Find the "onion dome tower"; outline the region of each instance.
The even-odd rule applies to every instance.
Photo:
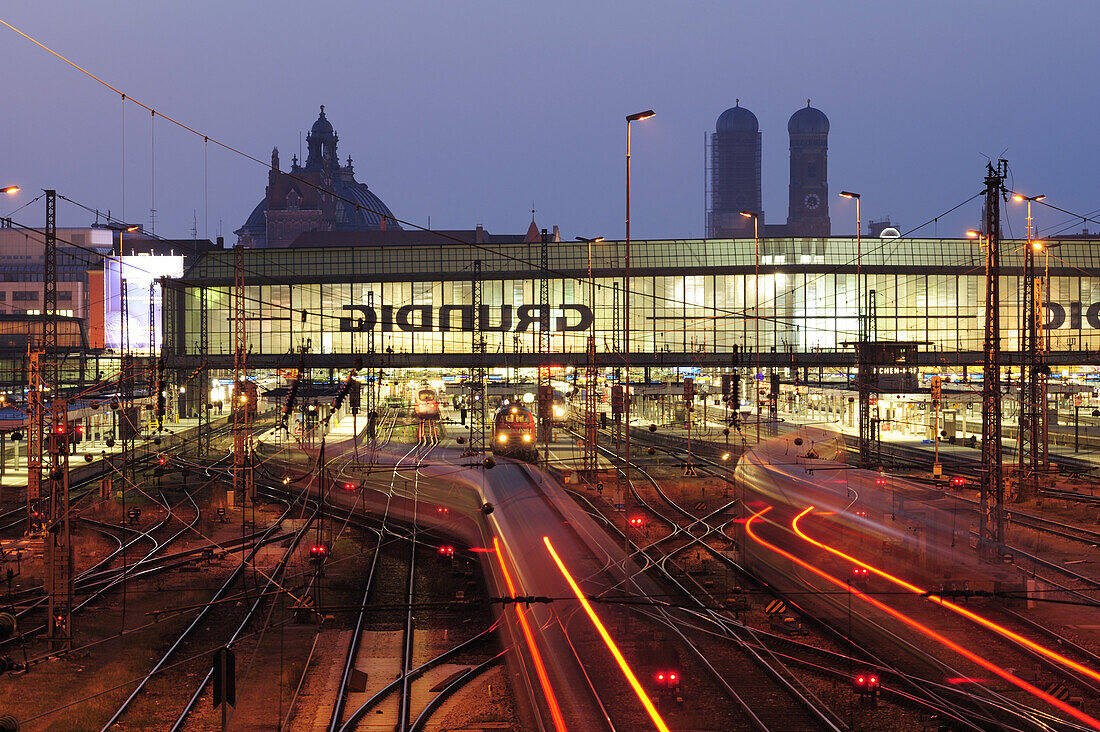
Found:
[[[827,237],[831,235],[827,173],[828,136],[830,125],[828,118],[823,112],[811,106],[807,99],[807,106],[795,112],[788,121],[788,130],[790,142],[790,163],[789,208],[786,234],[793,237]]]
[[[758,212],[761,233],[763,230],[763,213],[761,209],[761,135],[757,118],[750,110],[740,107],[738,98],[733,106],[719,116],[714,133],[710,136],[708,173],[709,189],[707,217],[707,238],[753,237],[753,220],[740,215],[741,211]]]

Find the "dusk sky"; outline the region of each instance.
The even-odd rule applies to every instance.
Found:
[[[829,181],[833,234],[854,234],[854,208],[835,194],[844,188],[862,193],[864,220],[890,217],[905,232],[980,191],[986,156],[1009,158],[1012,187],[1084,215],[1100,209],[1096,30],[1100,5],[1090,2],[693,2],[526,2],[419,0],[365,2],[51,2],[12,0],[0,17],[141,102],[266,162],[277,145],[285,171],[323,103],[340,137],[339,154],[353,157],[357,175],[403,220],[439,228],[485,227],[493,233],[523,232],[534,208],[540,226],[560,225],[564,236],[624,236],[625,115],[652,107],[658,116],[634,126],[634,238],[701,237],[704,230],[704,137],[736,98],[758,116],[763,134],[763,197],[768,222],[786,220],[788,171],[787,118],[809,99],[830,118]],[[1,185],[19,184],[24,191],[0,202],[5,217],[46,188],[149,228],[151,201],[157,209],[156,233],[169,238],[225,234],[228,243],[264,193],[266,168],[210,144],[205,187],[203,140],[158,119],[151,134],[150,113],[127,103],[123,138],[122,105],[116,94],[5,27],[0,27],[0,63],[6,72]],[[979,223],[978,200],[914,235],[955,236]],[[1036,209],[1040,231],[1080,231],[1083,224],[1055,211]],[[93,217],[62,201],[59,225],[88,225]],[[13,215],[18,222],[41,226],[44,206],[37,202]],[[1013,215],[1005,235],[1023,235],[1022,205],[1010,204]]]

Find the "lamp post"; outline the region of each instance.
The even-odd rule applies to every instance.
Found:
[[[741,211],[740,216],[753,219],[754,233],[754,247],[755,269],[754,280],[755,292],[754,307],[755,315],[754,322],[755,358],[754,381],[754,397],[756,404],[756,438],[758,446],[760,442],[760,424],[761,420],[760,401],[760,352],[761,348],[759,338],[760,305],[759,294],[759,212]]]
[[[626,116],[626,208],[625,233],[624,302],[624,364],[625,384],[624,388],[625,448],[625,467],[624,478],[626,482],[626,491],[624,491],[624,508],[630,487],[631,436],[630,421],[631,404],[630,385],[630,361],[631,345],[630,341],[631,262],[631,123],[656,116],[654,110],[647,110]]]
[[[5,186],[7,187],[0,188],[0,193],[8,194],[13,195],[19,191],[20,187],[17,185]]]
[[[1045,195],[1025,196],[1015,192],[1012,200],[1027,203],[1027,223],[1022,294],[1023,314],[1020,337],[1020,350],[1022,354],[1019,395],[1019,446],[1018,457],[1019,491],[1022,496],[1035,496],[1038,490],[1038,472],[1046,467],[1046,381],[1043,374],[1044,366],[1043,327],[1040,312],[1044,289],[1042,279],[1035,275],[1035,253],[1042,249],[1042,243],[1032,239],[1033,229],[1032,202],[1045,199]]]
[[[857,254],[857,315],[858,341],[862,343],[865,338],[864,317],[863,289],[861,267],[861,219],[860,194],[849,191],[842,191],[838,194],[842,197],[855,200],[857,228],[856,232]]]

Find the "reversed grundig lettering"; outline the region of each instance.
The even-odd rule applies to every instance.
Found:
[[[447,305],[436,308],[426,305],[403,305],[395,310],[392,305],[380,305],[381,319],[373,307],[361,305],[345,305],[341,308],[351,314],[339,318],[339,327],[341,332],[365,332],[373,330],[381,323],[381,331],[427,332],[474,331],[474,314],[472,305]],[[482,332],[525,332],[529,330],[550,331],[552,322],[554,330],[560,332],[587,331],[592,325],[595,317],[588,306],[576,304],[563,304],[556,308],[564,314],[555,318],[551,318],[551,307],[525,304],[518,307],[513,318],[513,305],[496,306],[482,305],[480,313],[480,324]]]
[[[1047,321],[1046,328],[1052,330],[1059,329],[1066,325],[1067,317],[1066,308],[1061,304],[1049,302],[1045,304],[1047,309]],[[1094,329],[1100,329],[1100,301],[1090,304],[1084,314],[1088,327]],[[1069,329],[1082,329],[1082,308],[1080,302],[1070,302],[1069,307]]]

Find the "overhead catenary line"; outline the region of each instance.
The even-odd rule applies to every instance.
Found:
[[[475,242],[469,242],[444,232],[436,231],[408,220],[404,220],[360,204],[292,173],[280,173],[297,182],[344,202],[416,230],[431,233],[441,238],[495,255],[500,258],[522,264],[526,268],[539,273],[543,268],[539,264]],[[0,19],[0,23],[85,75],[119,95],[124,104],[127,99],[155,116],[156,110],[106,81],[23,31]],[[269,168],[270,164],[225,142],[210,136],[168,115],[160,113],[160,117],[183,130],[203,139],[205,145],[212,143],[225,150],[240,156],[258,165]],[[945,212],[910,230],[897,239],[905,239],[913,232],[937,220],[977,197],[979,193]],[[747,318],[747,310],[711,309],[729,316]],[[673,298],[631,291],[641,297],[678,304]],[[548,268],[544,271],[562,279],[578,279],[556,269]],[[824,273],[818,278],[834,273],[851,263],[839,265],[830,272]],[[772,318],[777,323],[788,326],[794,326],[794,322],[782,321]],[[273,303],[265,303],[279,307],[291,308]],[[192,286],[203,286],[192,283],[183,282]],[[882,244],[871,252],[886,246]],[[888,240],[896,244],[897,240]]]

